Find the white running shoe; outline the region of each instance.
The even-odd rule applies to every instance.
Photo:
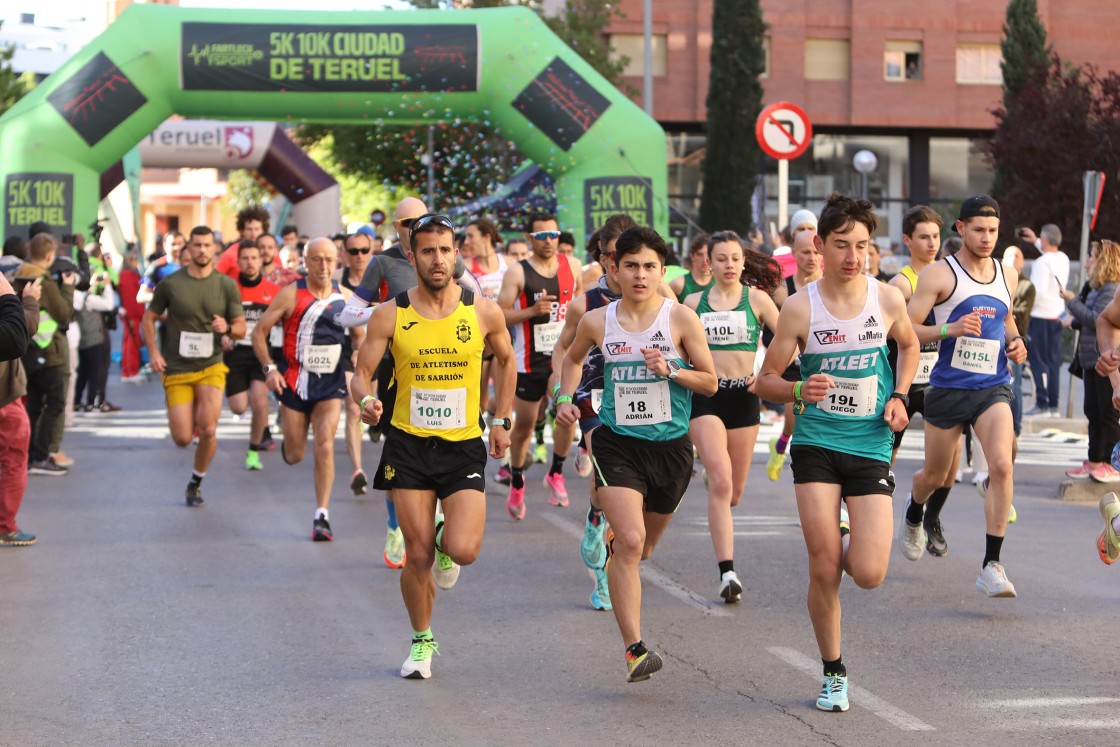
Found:
[[[728,571],[721,576],[721,584],[719,593],[721,598],[728,604],[740,602],[743,589],[740,581],[735,571]]]
[[[925,552],[927,539],[925,529],[921,521],[916,525],[911,525],[906,518],[904,508],[899,537],[900,549],[906,558],[912,561],[918,561]],[[911,496],[906,503],[907,509],[913,501]]]
[[[1009,580],[1001,563],[994,561],[990,561],[983,568],[976,582],[976,587],[990,597],[1015,598],[1017,594],[1014,586]]]
[[[438,655],[438,645],[433,639],[413,639],[409,657],[402,666],[400,673],[401,678],[418,679],[427,679],[431,677],[431,661],[433,653]]]
[[[574,463],[575,470],[579,476],[586,477],[590,475],[593,467],[591,457],[585,448],[579,447]]]

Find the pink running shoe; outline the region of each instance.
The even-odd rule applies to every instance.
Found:
[[[551,505],[559,507],[567,507],[569,504],[569,499],[566,487],[565,479],[562,473],[547,474],[543,481],[544,486],[550,491],[550,497],[549,501]]]
[[[1065,475],[1070,478],[1077,479],[1090,479],[1090,462],[1086,461],[1083,461],[1080,467],[1075,468],[1065,471]]]
[[[524,501],[525,488],[518,489],[511,487],[507,501],[506,508],[508,514],[512,520],[519,521],[525,517],[526,508]]]

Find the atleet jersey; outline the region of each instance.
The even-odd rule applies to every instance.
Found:
[[[513,341],[518,373],[549,373],[551,366],[551,355],[562,330],[568,306],[575,296],[575,282],[570,263],[565,256],[558,256],[557,274],[552,277],[545,277],[536,271],[528,259],[520,260],[524,275],[524,286],[521,294],[515,301],[514,310],[530,309],[543,295],[554,297],[549,313],[532,317],[513,326]]]
[[[820,403],[805,403],[804,412],[798,412],[792,442],[869,458],[890,463],[894,435],[883,418],[884,407],[893,387],[893,373],[887,359],[888,326],[884,323],[879,301],[879,281],[865,275],[867,285],[865,303],[861,312],[851,319],[839,320],[832,316],[825,306],[819,292],[819,280],[807,285],[810,304],[810,322],[804,350],[800,357],[800,368],[803,381],[820,372],[829,375],[836,385]]]
[[[939,326],[954,322],[964,316],[976,311],[980,317],[982,327],[980,337],[967,336],[943,339],[940,344],[939,357],[930,377],[930,384],[941,388],[977,390],[1011,382],[1004,349],[1006,333],[1005,324],[1012,303],[1001,263],[989,258],[995,269],[993,280],[985,284],[973,279],[954,256],[945,260],[955,276],[955,287],[950,296],[934,306],[935,324]]]
[[[910,390],[911,396],[917,391],[924,388],[929,382],[932,370],[937,360],[941,340],[936,340],[920,345],[920,360]],[[898,273],[906,278],[911,287],[911,297],[916,290],[918,275],[911,265],[907,265]],[[888,341],[889,355],[889,362],[892,370],[896,370],[898,353],[897,344],[892,338]],[[935,317],[932,309],[923,325],[931,326],[935,324]]]
[[[709,300],[712,285],[701,294],[697,308],[697,313],[705,330],[710,349],[714,351],[719,350],[729,350],[755,352],[758,348],[760,324],[749,302],[750,287],[743,286],[739,304],[733,310],[719,311],[712,309]]]
[[[398,295],[394,333],[390,344],[396,387],[392,426],[417,437],[433,437],[455,442],[480,438],[483,432],[479,399],[482,359],[485,341],[477,316],[474,294],[463,288],[459,305],[443,319],[427,319],[412,307],[407,292]]]
[[[324,299],[317,298],[307,287],[307,278],[301,278],[295,282],[296,302],[291,314],[284,322],[283,352],[287,365],[283,373],[288,386],[303,400],[312,401],[336,397],[339,389],[346,390],[345,371],[340,363],[347,331],[337,321],[346,302],[336,283],[332,282],[331,293]]]
[[[670,328],[670,316],[674,301],[665,299],[652,325],[639,332],[628,332],[617,321],[618,302],[613,302],[607,307],[602,348],[604,363],[604,382],[603,405],[599,413],[602,423],[619,434],[649,441],[667,441],[687,435],[691,411],[692,392],[675,381],[658,376],[647,368],[642,348],[658,348],[667,361],[676,361],[684,370],[689,368],[675,347]]]
[[[213,272],[203,278],[197,278],[184,269],[167,276],[156,285],[149,308],[156,315],[168,312],[165,327],[167,334],[162,352],[167,364],[166,375],[197,372],[223,361],[219,335],[214,332],[211,325],[215,314],[229,322],[245,316],[237,284],[225,274]]]

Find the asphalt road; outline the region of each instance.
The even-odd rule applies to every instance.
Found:
[[[971,485],[958,485],[943,514],[951,554],[910,563],[895,550],[886,582],[873,592],[844,583],[844,656],[852,681],[851,712],[830,715],[814,710],[820,664],[805,607],[806,561],[788,470],[776,484],[766,478],[761,444],[745,497],[737,511],[737,569],[747,588],[741,605],[722,605],[699,478],[644,571],[643,637],[664,655],[666,668],[646,683],[626,684],[622,645],[612,616],[587,604],[592,585],[577,553],[584,501],[580,478],[567,466],[572,508],[548,507],[541,465],[529,471],[528,517],[516,525],[504,513],[505,489],[492,485],[483,551],[452,591],[438,594],[433,629],[441,647],[429,681],[402,681],[397,672],[408,652],[409,630],[395,572],[381,562],[385,511],[380,494],[352,497],[346,487],[349,470],[341,440],[331,516],[336,542],[311,543],[311,464],[287,467],[273,451],[258,474],[243,470],[247,425],[223,418],[221,449],[204,483],[205,507],[187,510],[182,499],[192,451],[176,449],[167,437],[158,383],[127,387],[114,382],[111,398],[127,407],[116,415],[79,415],[64,447],[78,462],[68,477],[32,477],[20,524],[41,537],[36,547],[0,551],[0,625],[7,642],[0,650],[0,745],[262,744],[544,744],[605,742],[621,744],[1115,744],[1120,698],[1115,695],[1118,569],[1100,564],[1093,543],[1102,523],[1095,507],[1054,500],[1061,471],[1083,459],[1084,445],[1024,437],[1015,502],[1019,512],[1002,554],[1019,599],[989,600],[973,587],[984,548],[981,502]],[[921,431],[910,431],[897,467],[896,526],[910,476],[921,462]],[[372,471],[381,447],[367,442],[363,454]],[[762,445],[775,427],[763,425]]]

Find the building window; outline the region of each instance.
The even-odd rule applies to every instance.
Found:
[[[628,59],[622,74],[628,76],[641,76],[645,74],[644,65],[644,36],[640,34],[612,34],[610,38],[611,58],[616,61],[624,57]],[[661,77],[667,75],[667,35],[653,35],[651,39],[652,55],[652,76]]]
[[[922,43],[918,41],[887,41],[884,54],[884,80],[891,81],[922,80]]]
[[[805,71],[804,76],[806,80],[848,80],[850,76],[850,41],[845,39],[805,39]]]
[[[956,82],[966,84],[980,84],[1001,85],[1003,81],[1001,67],[1001,50],[998,44],[963,44],[956,47]]]

